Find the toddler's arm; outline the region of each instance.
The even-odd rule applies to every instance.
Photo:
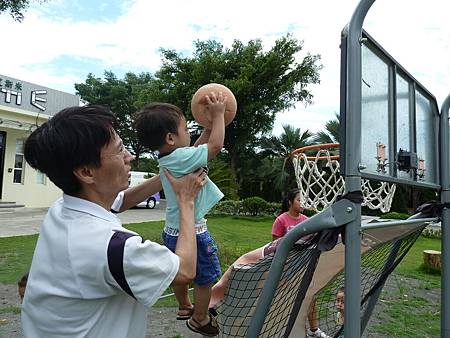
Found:
[[[194,147],[198,147],[196,146],[207,143],[209,140],[209,138],[211,133],[211,129],[207,129],[205,128],[199,138],[198,138],[194,144]]]
[[[212,92],[206,96],[207,108],[209,114],[212,122],[212,126],[207,145],[208,145],[208,160],[214,158],[221,150],[223,146],[225,130],[224,117],[225,110],[227,97],[221,92],[216,93]]]

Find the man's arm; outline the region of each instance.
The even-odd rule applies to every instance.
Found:
[[[179,258],[179,269],[172,283],[175,284],[185,284],[189,283],[195,278],[196,272],[197,251],[196,240],[196,236],[194,224],[194,200],[197,194],[205,183],[206,174],[203,170],[199,170],[193,173],[183,176],[182,178],[176,179],[164,168],[167,177],[176,195],[179,209],[180,219],[179,237],[178,238],[175,253]]]
[[[150,196],[162,190],[162,186],[160,178],[161,176],[157,175],[153,177],[148,179],[147,179],[141,183],[135,186],[128,188],[124,192],[123,202],[118,212],[122,212],[127,210],[135,206],[146,199]]]

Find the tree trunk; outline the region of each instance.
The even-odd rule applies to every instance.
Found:
[[[241,175],[238,174],[239,160],[239,156],[237,152],[231,151],[229,149],[231,164],[231,168],[234,174],[239,185],[240,187],[242,183],[242,179]]]
[[[140,164],[140,162],[141,146],[139,145],[135,146],[133,146],[134,153],[135,151],[134,158],[135,162],[137,171],[141,171]]]
[[[431,268],[435,270],[441,270],[441,251],[429,250],[424,250],[423,252],[423,256],[424,264],[426,267]]]

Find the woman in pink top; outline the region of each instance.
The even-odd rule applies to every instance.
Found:
[[[293,228],[293,227],[307,219],[308,217],[302,214],[303,208],[301,205],[299,191],[297,188],[288,192],[284,198],[282,204],[282,210],[280,215],[276,219],[273,224],[272,229],[272,235],[273,241],[283,236]]]

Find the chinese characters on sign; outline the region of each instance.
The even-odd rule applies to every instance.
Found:
[[[22,98],[23,94],[22,91],[22,85],[19,81],[14,84],[11,80],[5,80],[3,84],[3,79],[0,78],[0,92],[5,95],[1,95],[3,101],[10,104],[15,97],[15,104],[20,106],[22,103]],[[47,90],[32,90],[30,94],[30,104],[35,107],[42,111],[46,111],[46,107],[41,104],[46,103],[47,99],[41,96],[47,95]]]

